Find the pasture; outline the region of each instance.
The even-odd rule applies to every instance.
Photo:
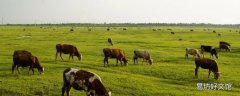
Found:
[[[239,62],[240,54],[240,34],[234,31],[240,29],[226,28],[184,27],[165,26],[153,27],[124,27],[128,30],[122,30],[123,27],[111,27],[109,31],[106,31],[107,27],[92,27],[90,32],[87,27],[82,27],[74,26],[74,31],[70,31],[71,26],[51,26],[51,28],[47,26],[39,27],[41,26],[0,26],[0,96],[60,96],[63,81],[62,78],[62,73],[65,68],[73,67],[86,70],[97,73],[101,78],[106,88],[112,92],[112,96],[197,96],[237,96],[240,92],[240,66]],[[193,57],[189,55],[189,60],[185,60],[185,48],[187,47],[200,49],[201,44],[211,45],[218,48],[218,41],[225,41],[231,43],[231,52],[220,51],[219,54],[218,64],[221,74],[219,80],[214,80],[212,72],[209,81],[207,77],[208,71],[201,68],[199,70],[199,77],[197,80],[194,74],[195,66]],[[13,51],[20,49],[24,49],[29,51],[38,57],[40,62],[45,68],[45,72],[41,76],[35,68],[35,75],[28,74],[28,68],[20,68],[21,74],[11,72],[12,60]],[[115,66],[117,60],[113,59],[109,59],[109,63],[110,67],[103,67],[103,62],[104,56],[102,50],[104,48],[119,48],[124,50],[127,55],[129,62],[128,66]],[[55,56],[56,50],[55,46],[60,43],[63,43],[75,45],[83,56],[82,62],[78,60],[75,56],[73,60],[68,60],[69,55],[63,54],[64,61],[61,60],[59,56],[55,63]],[[154,60],[153,65],[143,64],[133,64],[133,50],[140,49],[148,50]],[[197,90],[197,83],[232,83],[232,90]],[[71,90],[71,96],[85,96],[85,92],[81,91]],[[110,46],[106,40],[111,37],[114,45]],[[210,53],[205,53],[206,58],[210,57]],[[217,33],[212,33],[214,29]],[[222,33],[219,38],[218,33]],[[151,29],[162,29],[160,30],[154,30]],[[191,28],[195,31],[190,31]],[[176,34],[171,34],[172,31]],[[173,30],[166,30],[170,28]],[[204,29],[211,29],[209,30],[202,30]]]

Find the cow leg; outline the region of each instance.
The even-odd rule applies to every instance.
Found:
[[[109,67],[108,62],[108,57],[105,57],[104,60],[104,67],[105,67],[106,62]]]
[[[31,67],[30,65],[28,74],[30,74],[30,71],[31,69],[34,76],[34,70],[32,66]]]
[[[56,52],[55,62],[57,59],[58,52]]]
[[[64,96],[65,90],[65,86],[63,86],[62,89],[62,96]]]
[[[198,72],[199,66],[196,66],[195,71],[195,77],[198,78]]]
[[[14,72],[14,70],[16,66],[14,63],[12,66],[12,75]]]
[[[72,60],[74,60],[74,56],[72,54]]]
[[[120,58],[120,61],[122,67],[122,58]]]
[[[69,87],[66,87],[66,90],[67,96],[71,96],[70,95],[71,86],[67,86]]]
[[[20,74],[19,67],[21,66],[17,66],[18,73]]]
[[[188,54],[185,54],[185,60],[188,59]]]
[[[118,58],[116,58],[116,66],[118,66]]]
[[[60,52],[60,56],[63,61],[62,55],[62,52]]]
[[[211,71],[210,69],[208,72],[208,80],[211,72]]]

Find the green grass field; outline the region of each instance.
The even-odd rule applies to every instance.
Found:
[[[0,26],[0,96],[60,96],[62,84],[62,73],[65,68],[72,67],[86,70],[97,73],[101,78],[106,88],[112,92],[112,96],[239,96],[240,90],[240,65],[239,61],[240,55],[240,34],[232,28],[207,28],[211,31],[203,31],[204,27],[175,27],[169,26],[161,27],[127,27],[126,31],[121,30],[119,27],[112,28],[110,31],[106,31],[106,27],[96,27],[92,28],[92,31],[88,31],[87,27],[74,27],[74,32],[70,32],[70,26],[55,27],[43,29],[45,28],[30,26]],[[197,80],[194,76],[195,65],[193,57],[189,55],[189,60],[185,60],[185,48],[188,47],[200,49],[201,44],[211,45],[218,48],[218,42],[222,40],[231,43],[231,52],[221,51],[217,60],[220,72],[222,73],[219,80],[214,80],[212,72],[210,80],[207,79],[208,70],[199,69],[199,77]],[[38,57],[41,63],[45,68],[45,74],[41,75],[35,69],[35,75],[28,74],[28,68],[21,68],[21,74],[11,72],[13,50],[24,49],[29,51]],[[103,67],[103,55],[102,48],[115,48],[124,49],[130,64],[126,67],[115,66],[116,62],[114,58],[109,60],[110,67]],[[76,57],[72,60],[68,61],[68,55],[63,55],[64,61],[60,60],[59,57],[55,63],[55,45],[59,43],[65,43],[75,45],[83,55],[83,61],[78,61]],[[134,49],[141,49],[148,50],[154,60],[153,65],[141,64],[141,63],[134,65],[132,58]],[[232,90],[197,90],[197,83],[232,83]],[[71,96],[85,96],[85,92],[81,91],[71,90]],[[108,36],[113,39],[114,46],[110,46],[107,42]],[[175,35],[171,35],[167,28],[171,28]],[[161,31],[152,31],[153,28],[162,29]],[[207,53],[205,57],[209,58],[211,54]],[[222,33],[222,37],[218,37],[218,33]],[[194,29],[194,31],[190,33],[189,29]],[[217,33],[213,33],[212,30],[216,30]],[[232,33],[228,31],[232,29]]]

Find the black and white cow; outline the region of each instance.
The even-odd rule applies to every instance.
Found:
[[[204,52],[208,52],[211,53],[210,58],[213,57],[214,54],[215,56],[218,60],[218,54],[216,48],[212,46],[202,45],[201,46],[202,55]],[[204,56],[204,55],[203,54],[203,56]]]
[[[65,90],[67,94],[67,96],[71,95],[70,94],[70,90],[72,87],[77,90],[84,90],[86,92],[86,96],[111,96],[111,92],[108,92],[102,83],[101,79],[97,74],[83,70],[81,70],[73,68],[68,68],[64,70],[63,75],[63,81],[64,81],[62,89],[62,96],[64,96]]]

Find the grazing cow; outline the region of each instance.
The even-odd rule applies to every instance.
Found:
[[[213,29],[213,33],[216,33],[215,29],[214,31]]]
[[[12,73],[14,73],[14,70],[17,66],[18,73],[20,73],[19,68],[20,67],[26,67],[30,66],[29,68],[29,72],[31,69],[33,74],[34,74],[34,67],[35,69],[36,67],[41,75],[44,71],[44,67],[40,64],[38,59],[37,57],[32,55],[31,52],[29,52],[25,50],[15,50],[13,56],[13,62],[12,69]]]
[[[116,67],[118,64],[118,62],[119,60],[122,66],[122,61],[123,61],[125,66],[127,66],[128,62],[127,57],[126,59],[125,52],[124,51],[120,49],[116,49],[104,48],[103,51],[105,57],[104,58],[104,66],[105,68],[105,63],[107,63],[109,67],[108,60],[108,58],[116,58]]]
[[[191,29],[189,30],[192,32],[195,30]]]
[[[171,32],[171,34],[175,34],[175,32]]]
[[[221,33],[218,33],[218,37],[221,37]]]
[[[123,30],[127,30],[127,28],[123,28]]]
[[[232,46],[230,44],[224,41],[221,41],[220,40],[219,45],[224,44],[228,46]]]
[[[220,73],[218,69],[218,65],[216,61],[211,59],[205,58],[195,58],[195,66],[196,64],[195,73],[195,77],[198,78],[198,71],[199,67],[200,67],[204,69],[208,69],[209,70],[208,75],[208,79],[212,70],[213,74],[214,72],[214,79],[216,79],[216,80],[220,77]]]
[[[107,31],[110,31],[109,27],[108,29],[107,27]]]
[[[75,29],[70,29],[71,32],[75,31],[73,30]]]
[[[192,48],[186,48],[185,59],[187,58],[188,60],[188,54],[195,56],[193,57],[197,56],[199,59],[201,56],[199,50]]]
[[[136,49],[135,51],[134,49],[134,56],[133,57],[134,65],[136,60],[138,64],[138,60],[136,59],[140,58],[143,58],[142,65],[145,59],[151,66],[153,62],[153,59],[151,59],[151,56],[147,51],[143,50]]]
[[[225,49],[225,50],[230,52],[231,50],[228,45],[224,44],[220,44],[219,47],[220,51],[221,49]]]
[[[113,46],[112,39],[113,38],[108,38],[108,43],[112,46]]]
[[[81,70],[73,68],[68,68],[64,70],[63,75],[63,83],[62,92],[62,96],[64,96],[64,95],[66,91],[67,95],[68,96],[70,95],[70,91],[71,87],[72,87],[77,90],[84,90],[86,92],[86,96],[111,96],[111,92],[108,92],[104,86],[102,82],[100,77],[97,74],[83,70]]]
[[[70,61],[71,56],[73,60],[73,56],[77,56],[79,61],[82,60],[82,56],[78,51],[78,50],[75,46],[66,44],[57,44],[56,47],[56,56],[55,61],[56,61],[58,53],[60,53],[60,56],[63,61],[62,54],[62,53],[67,54],[71,54],[69,55],[69,59]]]
[[[215,56],[218,60],[218,56],[216,48],[212,46],[201,45],[201,50],[203,55],[204,56],[203,52],[204,53],[205,52],[210,52],[211,53],[210,58],[213,57],[214,54]]]
[[[156,31],[156,29],[152,29],[152,31]]]

